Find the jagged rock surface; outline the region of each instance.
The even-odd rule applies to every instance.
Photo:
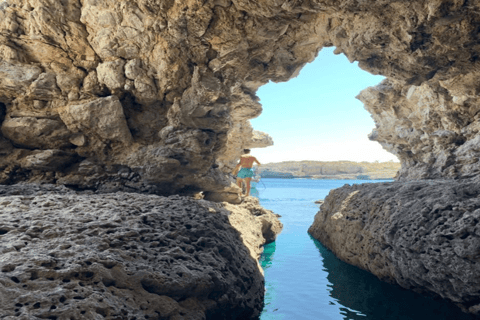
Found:
[[[53,186],[18,185],[0,188],[0,272],[0,295],[1,315],[3,319],[144,319],[253,319],[263,308],[264,278],[256,260],[265,241],[273,241],[282,227],[274,214],[263,209],[253,200],[247,201],[240,207],[230,206],[231,212],[221,204],[179,196],[165,197],[132,193],[96,194],[90,191],[81,193]],[[230,220],[244,225],[241,234]],[[262,223],[264,219],[271,221],[272,228]],[[244,221],[250,221],[247,229]]]
[[[325,46],[334,46],[362,68],[372,73],[385,75],[389,80],[384,84],[361,95],[379,126],[371,137],[401,158],[403,168],[399,178],[470,176],[477,173],[476,127],[478,40],[479,6],[476,2],[424,0],[405,2],[389,0],[366,2],[353,0],[331,1],[257,1],[245,0],[223,1],[155,1],[71,0],[60,2],[33,0],[10,0],[2,2],[0,10],[0,119],[2,126],[0,161],[2,184],[23,181],[42,181],[98,189],[187,194],[205,190],[205,196],[235,200],[239,191],[228,174],[243,148],[251,143],[252,132],[248,120],[259,115],[262,109],[254,92],[268,81],[285,81],[292,77]],[[53,161],[46,155],[38,156],[34,167],[26,158],[39,151],[49,154],[67,153]],[[115,116],[108,120],[99,105],[115,108]],[[74,115],[75,110],[85,112],[81,117]]]
[[[325,199],[308,232],[328,247],[342,260],[371,272],[381,279],[389,282],[396,283],[405,288],[437,295],[450,300],[459,305],[464,311],[480,315],[480,282],[477,275],[480,271],[480,253],[478,249],[480,244],[480,182],[478,178],[459,181],[422,181],[383,183],[346,186],[332,191]]]
[[[243,148],[250,143],[253,130],[247,121],[262,113],[256,90],[269,81],[288,81],[325,46],[334,46],[366,71],[386,76],[387,80],[375,88],[368,89],[359,96],[373,116],[377,126],[370,136],[399,157],[402,163],[399,180],[425,178],[466,178],[479,175],[478,85],[480,41],[480,2],[456,0],[375,1],[337,0],[260,1],[252,0],[160,0],[156,1],[74,0],[56,1],[34,0],[9,0],[0,2],[0,183],[46,182],[105,192],[122,190],[162,194],[193,194],[203,191],[207,199],[238,201],[239,189],[228,175]]]

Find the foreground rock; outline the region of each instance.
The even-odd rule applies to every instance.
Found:
[[[273,213],[262,211],[254,201],[246,201],[243,207],[226,209],[220,204],[178,196],[166,197],[119,192],[114,194],[79,193],[63,188],[47,186],[18,185],[14,187],[0,187],[0,254],[0,304],[4,319],[185,319],[247,319],[257,317],[263,306],[264,280],[256,259],[264,242],[263,233],[272,240],[282,227]],[[238,232],[229,220],[250,221],[250,229]],[[269,220],[276,227],[266,230],[263,219]]]
[[[480,270],[480,228],[478,224],[480,220],[480,179],[472,179],[460,181],[417,181],[405,183],[398,182],[345,186],[330,192],[308,232],[317,239],[344,261],[371,272],[381,279],[420,292],[437,295],[452,301],[461,307],[463,311],[480,315],[480,281],[478,277]]]

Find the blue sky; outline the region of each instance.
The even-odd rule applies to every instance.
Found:
[[[297,77],[283,83],[267,83],[256,92],[263,107],[262,115],[250,121],[255,130],[264,131],[272,136],[275,144],[271,147],[251,150],[261,163],[299,160],[333,161],[341,160],[360,161],[398,161],[397,157],[383,149],[379,143],[368,140],[367,136],[375,126],[373,120],[360,101],[354,98],[360,91],[370,86],[374,86],[382,81],[385,77],[372,75],[360,69],[356,62],[351,64],[344,55],[333,55],[334,48],[324,48],[313,62],[305,66]]]

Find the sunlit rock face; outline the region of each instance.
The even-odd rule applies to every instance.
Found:
[[[401,85],[397,82],[388,80],[375,87],[364,90],[358,97],[372,114],[378,127],[370,134],[370,139],[380,142],[385,149],[397,155],[402,161],[402,167],[397,177],[402,180],[446,178],[465,178],[478,175],[480,169],[478,144],[480,138],[478,134],[480,126],[478,113],[480,109],[475,94],[462,91],[455,93],[456,88],[475,90],[466,88],[474,85],[474,73],[466,76],[456,77],[451,80],[443,81],[430,80],[418,86]],[[469,82],[461,82],[464,77],[470,78]]]
[[[478,53],[477,28],[480,17],[476,4],[463,1],[322,1],[184,0],[132,1],[94,0],[74,1],[7,0],[0,4],[0,119],[2,123],[0,141],[0,182],[42,181],[107,191],[126,190],[165,194],[205,192],[205,196],[236,201],[239,190],[228,175],[244,147],[252,146],[252,129],[248,120],[261,114],[261,106],[255,93],[258,88],[269,81],[285,81],[297,75],[304,64],[312,60],[323,46],[335,46],[352,61],[357,60],[360,67],[372,73],[385,75],[389,80],[380,86],[362,93],[361,97],[379,125],[371,137],[401,158],[403,166],[400,178],[469,176],[476,173],[475,125],[476,79]]]

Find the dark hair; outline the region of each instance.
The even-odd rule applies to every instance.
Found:
[[[245,154],[246,152],[247,154],[250,153],[251,150],[249,149],[245,149],[243,150]]]

